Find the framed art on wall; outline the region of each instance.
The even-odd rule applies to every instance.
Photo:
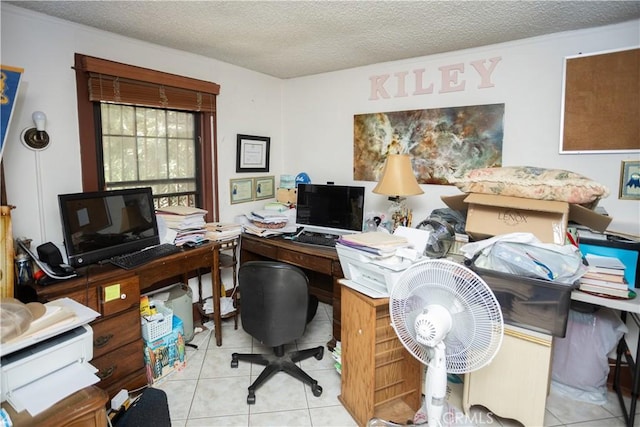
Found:
[[[269,172],[269,166],[270,137],[266,137],[238,134],[237,137],[237,148],[236,173],[247,172]]]
[[[253,201],[253,178],[248,178],[244,179],[230,179],[230,198],[231,204],[241,203],[246,202]]]
[[[253,198],[256,200],[271,198],[275,198],[275,180],[274,176],[264,177],[254,178],[255,197]]]
[[[353,178],[357,181],[380,181],[387,154],[410,154],[413,171],[419,184],[451,185],[452,180],[473,169],[502,166],[503,124],[505,104],[479,105],[358,114],[354,115],[354,167]]]
[[[621,171],[619,191],[619,199],[640,200],[640,161],[634,161],[622,161],[621,166]]]

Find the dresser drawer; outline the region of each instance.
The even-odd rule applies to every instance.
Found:
[[[68,293],[63,296],[74,300],[92,309],[93,310],[98,311],[97,291],[94,287],[91,287]]]
[[[329,258],[315,257],[299,252],[283,249],[278,250],[278,260],[285,262],[320,273],[331,276],[332,272],[332,260]]]
[[[106,390],[111,385],[139,369],[143,369],[144,367],[142,340],[137,340],[125,345],[98,358],[93,358],[90,363],[98,369],[97,376],[102,379],[97,385]]]
[[[99,305],[99,310],[103,316],[108,316],[126,310],[134,305],[139,307],[140,301],[140,293],[138,277],[135,275],[115,281],[98,285]]]
[[[93,330],[93,357],[97,358],[115,349],[133,341],[139,341],[141,338],[140,315],[139,306],[134,306],[121,314],[104,319],[99,319],[91,325]]]

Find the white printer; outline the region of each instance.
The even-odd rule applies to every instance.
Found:
[[[98,317],[99,313],[67,298],[46,303],[75,312],[70,319],[48,328],[2,345],[0,364],[0,384],[1,402],[8,401],[18,413],[25,409],[33,416],[65,397],[86,386],[97,383],[99,379],[94,373],[98,370],[89,364],[93,356],[93,332],[88,323]]]
[[[381,298],[388,297],[390,291],[405,270],[415,262],[415,260],[397,255],[383,257],[372,254],[337,243],[336,248],[345,278],[345,285],[373,298]]]

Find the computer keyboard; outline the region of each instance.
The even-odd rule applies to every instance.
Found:
[[[116,266],[127,270],[132,269],[156,259],[176,253],[181,251],[181,248],[172,244],[164,243],[131,253],[113,257],[109,261]]]
[[[304,232],[296,236],[293,240],[296,242],[312,244],[317,245],[331,247],[335,247],[336,241],[338,238],[338,236],[326,234],[312,233]]]

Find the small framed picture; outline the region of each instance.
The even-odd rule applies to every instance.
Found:
[[[621,165],[621,169],[619,193],[619,199],[640,200],[640,160],[635,160],[631,161],[622,161]]]
[[[231,204],[241,203],[246,202],[253,201],[254,194],[253,193],[253,178],[249,178],[245,179],[230,179],[230,198]]]
[[[275,198],[275,180],[274,176],[264,177],[254,178],[255,200],[258,200],[270,198]]]
[[[269,172],[269,166],[270,137],[266,137],[238,134],[237,137],[237,148],[236,173],[247,172]]]

